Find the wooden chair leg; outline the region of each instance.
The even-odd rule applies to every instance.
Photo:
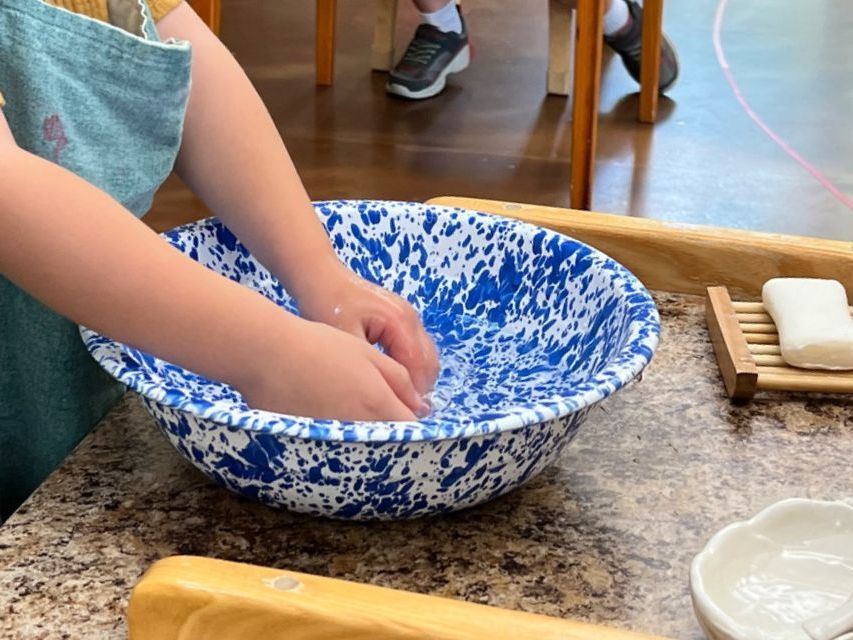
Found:
[[[375,0],[376,10],[376,18],[372,49],[372,69],[382,71],[390,70],[393,66],[395,57],[394,44],[394,38],[398,4],[398,0]]]
[[[315,37],[316,53],[316,85],[328,86],[332,85],[334,76],[335,40],[336,6],[336,0],[316,0],[316,33]]]
[[[655,123],[658,103],[662,34],[663,0],[646,0],[644,4],[643,15],[642,49],[641,68],[641,85],[639,109],[639,121],[646,123]]]
[[[573,97],[570,201],[572,208],[589,210],[591,206],[597,132],[603,41],[604,0],[578,0],[577,11],[577,27],[578,35],[575,54],[574,91]]]
[[[191,0],[190,5],[210,29],[218,36],[220,32],[221,20],[221,0]]]
[[[547,90],[549,94],[567,96],[571,93],[572,77],[573,49],[575,30],[575,10],[564,0],[548,0],[549,53],[547,79]]]

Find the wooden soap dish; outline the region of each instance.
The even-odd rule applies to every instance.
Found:
[[[710,335],[726,390],[731,399],[749,400],[759,391],[766,390],[835,393],[853,393],[853,372],[822,371],[801,369],[787,365],[782,358],[776,326],[761,302],[746,302],[732,301],[726,286],[707,288],[706,318]]]

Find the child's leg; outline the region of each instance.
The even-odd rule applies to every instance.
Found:
[[[463,29],[462,23],[459,12],[456,7],[455,0],[413,0],[422,18],[422,23],[432,25],[444,32],[452,32],[461,33]]]

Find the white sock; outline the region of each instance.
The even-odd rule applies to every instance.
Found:
[[[463,27],[456,5],[455,0],[449,0],[443,8],[431,13],[420,13],[422,18],[422,22],[434,26],[444,32],[454,32],[461,33]],[[622,2],[622,0],[617,1]]]
[[[603,29],[604,35],[610,36],[618,32],[628,24],[630,16],[627,4],[624,0],[613,0],[610,9],[605,13]]]

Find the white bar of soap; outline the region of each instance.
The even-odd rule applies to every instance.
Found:
[[[764,307],[773,319],[778,330],[782,357],[789,365],[802,368],[840,370],[853,368],[853,324],[844,287],[838,281],[806,278],[774,278],[765,283],[762,293]]]

